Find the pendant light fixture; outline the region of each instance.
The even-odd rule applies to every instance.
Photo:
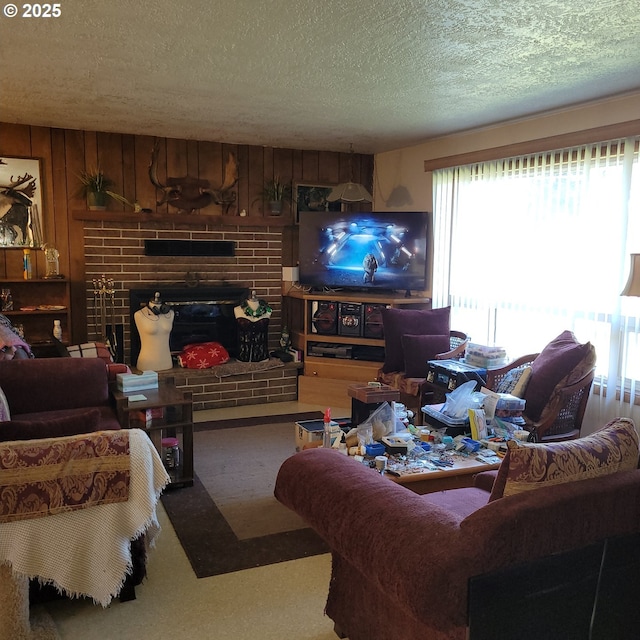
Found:
[[[340,201],[345,203],[362,202],[372,202],[372,197],[368,190],[361,184],[353,182],[353,144],[350,145],[349,168],[349,173],[351,181],[338,184],[327,197],[327,201],[332,202]]]

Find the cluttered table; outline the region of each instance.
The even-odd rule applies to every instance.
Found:
[[[451,461],[451,465],[441,466],[434,464],[431,458],[427,458],[421,465],[418,460],[408,463],[391,459],[387,462],[386,476],[400,484],[405,485],[413,491],[420,494],[429,493],[445,490],[473,486],[473,478],[475,474],[485,471],[498,469],[501,459],[494,455],[476,456],[454,454],[443,456],[443,460]]]

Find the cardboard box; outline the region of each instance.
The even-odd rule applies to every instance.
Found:
[[[400,393],[398,389],[385,384],[377,384],[373,386],[366,383],[356,383],[348,386],[347,392],[349,396],[365,404],[373,404],[380,403],[385,401],[390,402],[400,400]]]
[[[295,441],[296,453],[304,449],[322,445],[324,428],[324,424],[323,419],[310,420],[300,421],[295,423]],[[331,420],[332,432],[332,440],[341,435],[342,431],[340,424],[348,419],[342,418],[337,421]]]

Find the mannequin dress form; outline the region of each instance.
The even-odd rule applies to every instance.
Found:
[[[257,362],[269,359],[268,340],[268,330],[272,309],[265,301],[256,297],[256,293],[254,290],[251,297],[234,308],[234,314],[238,324],[239,346],[238,360],[245,362]]]
[[[156,293],[153,300],[149,301],[145,306],[134,313],[134,320],[140,336],[141,346],[136,366],[140,371],[160,371],[173,368],[169,344],[169,337],[173,326],[174,312],[169,306],[162,303],[160,299],[160,294]]]

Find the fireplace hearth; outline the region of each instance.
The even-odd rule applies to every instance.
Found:
[[[170,338],[170,349],[173,355],[179,353],[186,344],[215,341],[221,343],[227,350],[231,357],[236,357],[238,352],[237,323],[232,309],[250,294],[248,288],[222,285],[211,287],[170,287],[159,285],[154,287],[130,289],[129,293],[130,323],[130,362],[135,367],[140,349],[140,337],[134,321],[134,314],[159,292],[163,302],[169,304],[174,311],[174,320]]]

